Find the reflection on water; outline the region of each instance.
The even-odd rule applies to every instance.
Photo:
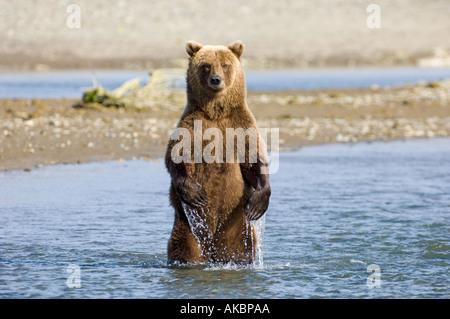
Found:
[[[450,187],[450,139],[434,139],[348,145],[328,145],[307,147],[295,152],[280,154],[280,171],[271,176],[272,198],[266,218],[263,248],[264,262],[261,267],[227,265],[223,266],[205,265],[168,267],[166,263],[166,247],[173,221],[173,213],[168,200],[169,179],[162,162],[147,161],[111,162],[45,167],[30,172],[16,171],[0,173],[0,298],[47,298],[51,297],[74,298],[304,298],[318,297],[339,298],[449,298],[448,286]],[[380,266],[381,287],[370,289],[367,285],[367,267],[372,264]],[[69,288],[67,266],[78,265],[81,288]]]

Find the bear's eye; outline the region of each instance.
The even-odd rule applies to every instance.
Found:
[[[209,64],[204,64],[203,67],[205,71],[209,72],[211,68],[211,65]]]
[[[223,65],[222,63],[222,68],[226,70],[228,68],[228,64],[224,63]]]

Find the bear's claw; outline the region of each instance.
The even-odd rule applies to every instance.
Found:
[[[177,185],[176,189],[181,198],[182,201],[188,205],[195,207],[206,207],[208,204],[208,199],[205,191],[200,185],[190,178],[186,178],[183,182]]]
[[[247,201],[244,207],[245,213],[250,220],[257,220],[265,213],[267,209],[269,204],[270,192],[270,187],[259,189],[253,191]]]

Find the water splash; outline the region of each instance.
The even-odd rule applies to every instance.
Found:
[[[199,211],[201,211],[202,215],[205,216],[209,213],[209,208],[205,208],[201,207],[197,208],[193,208],[183,202],[182,204],[190,227],[191,231],[196,239],[199,248],[201,252],[202,256],[207,257],[207,252],[210,252],[213,241],[212,234],[208,227],[205,223],[205,219],[200,215]]]
[[[204,218],[209,212],[209,208],[202,208],[204,207],[195,208],[191,207],[185,203],[182,203],[190,228],[196,240],[202,256],[207,257],[212,253],[213,245],[213,236],[211,231],[206,223]],[[264,266],[263,261],[263,248],[262,248],[264,236],[265,224],[266,218],[264,214],[258,221],[250,221],[246,219],[246,233],[249,229],[250,232],[251,242],[253,248],[256,240],[256,257],[252,266],[256,269],[263,269]],[[256,239],[254,236],[253,227],[256,233]]]
[[[255,239],[256,241],[256,252],[255,259],[252,265],[255,269],[263,269],[264,266],[263,261],[263,250],[262,248],[264,235],[265,225],[265,214],[259,220],[255,221],[251,221],[246,219],[246,232],[248,229],[250,230],[251,244],[253,248],[255,245]],[[254,238],[254,234],[253,229],[255,229],[256,234],[256,238]]]
[[[254,263],[255,268],[258,269],[262,269],[264,268],[263,259],[263,248],[262,248],[264,236],[266,217],[265,213],[259,220],[253,222],[255,227],[257,240],[256,253],[256,259]]]

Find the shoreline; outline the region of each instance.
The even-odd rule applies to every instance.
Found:
[[[346,143],[399,140],[417,138],[450,137],[450,80],[433,82],[395,87],[375,87],[363,89],[342,89],[248,92],[247,102],[260,128],[279,128],[280,151],[295,149],[306,146],[333,143]],[[182,104],[176,110],[127,109],[89,105],[79,108],[73,108],[81,99],[64,99],[0,99],[0,171],[15,170],[29,170],[48,165],[136,159],[161,159],[164,155],[168,139],[183,110]]]
[[[139,156],[121,157],[97,156],[87,157],[83,160],[80,159],[76,161],[51,161],[46,164],[37,164],[11,168],[0,168],[0,173],[16,172],[18,171],[31,172],[38,169],[55,166],[74,165],[79,165],[97,163],[108,162],[112,163],[117,162],[124,163],[134,161],[153,162],[158,163],[164,160],[165,149],[161,151],[157,150],[153,154],[157,156]],[[297,152],[303,148],[326,146],[328,145],[332,146],[339,145],[347,145],[352,146],[356,144],[388,143],[399,142],[405,142],[414,140],[419,141],[425,140],[446,139],[450,140],[449,136],[440,137],[416,137],[397,139],[363,140],[359,140],[355,142],[350,141],[348,142],[313,142],[291,147],[286,147],[280,150],[279,153]]]

